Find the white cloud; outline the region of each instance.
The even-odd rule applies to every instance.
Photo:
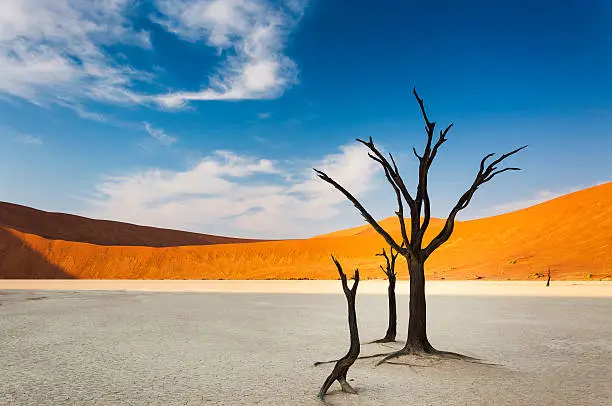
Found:
[[[271,113],[267,112],[263,112],[265,113],[260,113],[259,112],[258,117],[263,120],[267,119],[271,117]]]
[[[96,193],[87,199],[89,207],[83,214],[88,216],[165,227],[236,236],[269,238],[304,237],[317,234],[344,219],[358,217],[342,195],[314,175],[311,166],[324,170],[361,198],[379,184],[374,179],[378,169],[361,145],[340,147],[339,153],[327,156],[307,167],[296,168],[289,164],[247,156],[238,155],[228,151],[217,151],[201,160],[194,166],[183,171],[172,171],[153,169],[124,176],[109,177],[96,187]]]
[[[210,79],[209,86],[194,92],[181,91],[159,96],[157,101],[167,107],[173,108],[182,106],[190,100],[230,100],[272,98],[281,95],[287,86],[295,82],[297,77],[297,69],[293,61],[283,53],[286,37],[301,16],[305,5],[305,1],[288,0],[279,5],[263,0],[156,0],[157,7],[164,17],[157,21],[183,39],[195,42],[203,41],[208,45],[217,49],[219,55],[226,55],[225,62]]]
[[[131,67],[125,54],[117,52],[115,59],[108,52],[109,45],[129,45],[147,48],[152,47],[148,33],[134,29],[132,22],[139,3],[135,0],[1,0],[0,5],[0,97],[20,98],[42,106],[56,103],[73,109],[82,117],[104,122],[103,116],[85,111],[82,104],[89,101],[117,104],[144,104],[167,108],[183,107],[189,100],[231,100],[273,98],[281,95],[288,85],[296,81],[297,70],[293,61],[284,54],[285,39],[302,15],[306,2],[302,0],[285,0],[280,3],[264,0],[152,0],[159,14],[150,17],[183,40],[202,43],[218,50],[220,64],[205,87],[198,91],[179,91],[161,95],[136,91],[135,84],[149,83],[160,77],[154,67],[150,73]],[[210,70],[211,66],[203,66],[202,70]]]
[[[151,126],[149,122],[144,122],[145,129],[149,135],[162,144],[166,146],[170,146],[177,141],[177,138],[171,136],[165,133],[164,129],[158,129]]]
[[[140,98],[128,88],[135,81],[148,76],[129,67],[117,65],[104,51],[103,46],[118,43],[149,47],[148,34],[134,31],[126,17],[134,0],[1,0],[0,5],[0,92],[10,96],[25,99],[35,104],[44,105],[54,102],[67,106],[76,105],[78,100],[89,99],[110,102],[135,102]]]
[[[39,137],[27,134],[18,134],[16,137],[16,141],[24,144],[36,146],[41,146],[43,143],[42,139]]]
[[[90,120],[100,122],[109,122],[106,116],[102,114],[93,112],[87,110],[82,106],[78,104],[75,104],[70,106],[75,112],[79,117]]]

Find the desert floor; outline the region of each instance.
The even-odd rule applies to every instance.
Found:
[[[312,366],[312,362],[343,356],[348,348],[346,304],[338,281],[0,281],[0,404],[165,404],[266,404],[273,405],[318,404],[316,394],[333,365]],[[486,365],[456,361],[402,360],[416,365],[375,365],[376,359],[358,360],[348,374],[359,395],[341,394],[336,383],[327,398],[328,404],[401,405],[607,405],[612,397],[612,282],[558,282],[545,289],[542,282],[435,281],[428,284],[429,336],[437,348],[464,353],[498,365]],[[381,337],[386,329],[387,308],[384,281],[363,281],[358,289],[357,306],[360,334],[363,342]],[[399,338],[405,337],[408,283],[401,281],[398,286]],[[394,346],[362,345],[363,355],[399,348],[399,343]]]

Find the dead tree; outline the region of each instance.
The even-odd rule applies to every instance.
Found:
[[[551,275],[550,268],[548,268],[548,275],[547,280],[546,287],[549,287],[550,285]]]
[[[386,261],[385,266],[380,265],[381,270],[386,274],[389,282],[388,289],[388,328],[384,337],[373,342],[376,343],[384,343],[395,342],[397,331],[397,312],[395,288],[397,276],[395,269],[395,265],[397,257],[400,254],[391,247],[390,250],[391,257],[388,256],[384,248],[383,249],[382,253],[375,255],[384,257]]]
[[[403,247],[384,229],[379,224],[356,198],[340,184],[323,172],[314,168],[318,176],[342,193],[358,210],[364,218],[384,240],[407,260],[410,280],[409,322],[407,341],[403,349],[386,357],[381,362],[397,356],[411,354],[433,354],[441,356],[455,357],[459,355],[436,350],[429,342],[426,331],[426,310],[424,264],[431,254],[449,239],[453,231],[457,214],[467,207],[478,188],[503,172],[521,170],[515,167],[498,168],[502,161],[522,150],[524,146],[507,153],[487,163],[494,153],[488,154],[481,160],[479,169],[472,183],[451,210],[442,229],[427,245],[423,246],[424,235],[430,223],[431,214],[430,199],[428,192],[428,174],[432,164],[453,125],[452,123],[439,132],[439,137],[434,141],[436,123],[430,121],[425,109],[423,101],[414,88],[413,93],[420,108],[425,124],[427,139],[424,151],[420,156],[414,147],[413,153],[419,161],[418,184],[414,195],[409,192],[391,154],[387,157],[381,153],[370,137],[368,141],[356,139],[370,150],[368,155],[382,167],[387,180],[394,190],[398,208],[396,214],[400,227]],[[410,221],[408,227],[404,216],[404,203],[408,206]]]
[[[360,352],[360,342],[359,338],[355,305],[355,301],[357,289],[359,282],[359,271],[356,269],[353,277],[354,281],[352,288],[348,287],[346,274],[343,271],[339,262],[332,255],[332,258],[336,266],[341,279],[343,289],[348,305],[348,320],[350,335],[350,347],[348,353],[343,357],[337,361],[335,366],[331,373],[325,381],[320,391],[318,396],[322,401],[333,382],[337,380],[340,384],[343,391],[349,393],[357,393],[346,380],[347,373],[350,368],[358,357]]]

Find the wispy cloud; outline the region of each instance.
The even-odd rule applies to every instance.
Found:
[[[284,47],[287,36],[302,15],[306,2],[293,0],[284,1],[279,4],[264,0],[156,0],[156,4],[163,17],[159,18],[158,22],[181,38],[192,42],[202,41],[218,50],[219,55],[229,55],[213,76],[209,78],[209,85],[196,92],[176,92],[158,97],[157,101],[167,107],[179,107],[191,100],[230,100],[272,98],[281,95],[287,86],[296,82],[297,70],[295,63],[284,54]]]
[[[79,117],[90,120],[100,122],[107,122],[108,120],[106,116],[102,114],[93,112],[87,110],[82,106],[78,104],[73,104],[75,105],[70,106],[75,112]]]
[[[84,110],[84,104],[92,101],[113,104],[139,104],[168,108],[182,107],[191,100],[232,100],[270,98],[280,96],[289,85],[296,82],[297,69],[293,61],[283,53],[287,37],[302,15],[306,2],[302,0],[284,0],[279,3],[266,0],[152,0],[157,10],[150,17],[184,41],[201,42],[203,46],[215,47],[219,55],[218,68],[198,92],[178,91],[160,95],[157,91],[134,90],[138,84],[154,83],[155,88],[163,88],[163,83],[156,83],[159,72],[154,69],[150,72],[134,69],[126,57],[113,57],[109,52],[110,45],[127,45],[150,49],[152,45],[148,33],[134,29],[132,23],[139,4],[136,0],[2,0],[0,5],[0,97],[19,98],[43,106],[55,103],[75,110],[80,117],[104,122],[104,116]],[[211,66],[203,66],[202,70],[210,70]]]
[[[43,140],[39,137],[27,134],[17,134],[15,138],[16,141],[23,144],[35,146],[40,146],[43,144]]]
[[[55,102],[68,106],[77,105],[78,101],[85,99],[117,103],[138,101],[139,97],[130,90],[130,85],[148,75],[128,67],[118,65],[104,52],[104,46],[119,43],[144,47],[150,47],[148,34],[133,30],[127,17],[134,0],[102,0],[93,2],[88,0],[2,0],[0,6],[0,92],[10,96],[25,99],[35,104],[44,105]]]
[[[145,129],[149,135],[160,143],[166,146],[170,146],[178,139],[169,135],[162,129],[155,128],[148,123],[149,122],[144,122]]]
[[[102,183],[96,186],[96,193],[88,198],[89,208],[83,214],[96,217],[167,227],[230,235],[275,238],[306,236],[316,234],[343,216],[355,216],[354,211],[348,208],[343,196],[313,175],[311,167],[315,166],[328,172],[358,196],[364,196],[378,184],[376,174],[378,169],[360,145],[342,146],[337,154],[333,154],[299,168],[289,164],[250,156],[238,155],[228,151],[218,151],[202,159],[195,165],[183,171],[152,169],[123,176],[106,178]]]
[[[0,125],[0,136],[5,137],[10,141],[33,146],[41,146],[43,143],[43,139],[39,136],[34,135],[20,132],[6,126]]]
[[[258,117],[263,120],[267,119],[271,117],[271,113],[267,112],[262,112],[264,113],[260,113],[259,112]]]

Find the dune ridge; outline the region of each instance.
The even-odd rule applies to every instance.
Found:
[[[263,240],[237,238],[220,236],[131,224],[117,221],[92,219],[76,215],[44,211],[12,203],[0,202],[0,226],[8,228],[54,240],[61,240],[113,246],[138,246],[165,247],[191,245],[201,245],[250,242]]]
[[[379,269],[380,257],[374,257],[385,245],[384,241],[367,225],[310,239],[168,247],[116,246],[52,239],[4,226],[0,230],[0,278],[171,279],[336,279],[337,275],[329,256],[332,252],[341,259],[347,270],[358,266],[364,279],[385,277]],[[454,234],[448,242],[431,256],[426,266],[426,274],[429,279],[458,279],[521,280],[542,278],[550,267],[553,280],[587,280],[608,279],[612,277],[612,183],[607,183],[563,196],[522,210],[487,218],[457,222]],[[394,216],[381,221],[395,238],[399,238],[399,227]],[[443,220],[438,219],[432,222],[425,238],[428,242],[443,225]],[[406,261],[398,261],[399,279],[407,279]]]

